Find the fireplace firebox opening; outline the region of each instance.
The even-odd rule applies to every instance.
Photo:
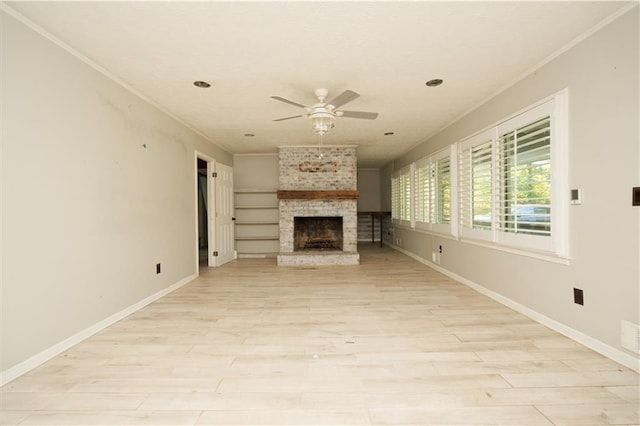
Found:
[[[317,250],[343,250],[343,217],[320,217],[314,216],[312,217],[294,217],[294,251]]]

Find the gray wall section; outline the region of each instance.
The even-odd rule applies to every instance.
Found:
[[[390,162],[382,168],[380,170],[380,199],[381,209],[384,211],[391,211],[392,204],[391,197],[391,176],[394,170],[394,162]]]
[[[278,154],[240,154],[234,156],[234,186],[238,189],[278,189],[278,177],[279,169]],[[364,211],[375,211],[379,210],[381,204],[379,191],[380,174],[377,169],[359,169],[357,187],[360,192],[360,197],[358,202],[359,210]]]
[[[234,188],[242,190],[277,190],[279,179],[279,158],[277,153],[271,154],[240,154],[234,155]]]
[[[621,319],[640,324],[640,261],[640,207],[631,207],[631,188],[640,184],[639,78],[638,6],[571,48],[411,151],[382,169],[381,192],[385,195],[391,172],[476,132],[564,88],[569,89],[569,188],[582,188],[584,195],[583,204],[569,207],[570,245],[571,258],[569,266],[419,232],[395,226],[396,237],[401,239],[401,248],[430,261],[432,249],[443,244],[442,267],[530,309],[624,353],[638,357],[621,347]],[[573,304],[573,287],[584,289],[585,306]],[[383,195],[383,205],[390,199]]]
[[[128,307],[197,273],[195,150],[231,166],[231,156],[66,51],[2,12],[1,20],[2,198],[2,290],[1,371],[6,370]],[[155,263],[162,263],[162,274],[156,275]]]
[[[380,174],[379,169],[359,169],[357,172],[357,184],[359,192],[358,207],[358,211],[380,211],[381,204],[380,203]]]

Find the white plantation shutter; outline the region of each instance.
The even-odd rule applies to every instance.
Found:
[[[411,221],[411,181],[410,177],[409,168],[401,173],[401,219],[404,221]]]
[[[400,177],[398,173],[397,173],[392,176],[391,181],[391,193],[392,215],[392,219],[399,220],[401,216],[400,213],[400,203],[401,205],[400,196]]]
[[[455,177],[451,162],[453,145],[413,164],[414,186],[413,198],[414,204],[414,220],[412,225],[418,228],[440,233],[451,234],[452,230],[451,222],[452,214],[452,181]]]
[[[392,219],[402,222],[409,221],[411,220],[411,208],[412,204],[411,197],[411,180],[410,167],[408,166],[398,171],[392,175]]]
[[[461,142],[459,160],[459,216],[462,235],[485,238],[491,238],[491,234],[493,214],[493,148],[492,131],[486,131],[480,134]]]
[[[433,214],[434,196],[433,185],[435,173],[435,170],[429,159],[416,163],[416,168],[415,181],[416,185],[415,196],[416,210],[415,221],[419,224],[426,224],[433,223]]]
[[[438,159],[436,163],[436,219],[435,223],[442,224],[449,224],[451,221],[451,167],[450,156],[447,155],[446,157]]]
[[[546,116],[530,123],[500,135],[498,143],[499,147],[498,165],[499,169],[498,181],[499,187],[499,197],[497,222],[498,230],[504,232],[546,236],[551,236],[551,138],[550,117]]]

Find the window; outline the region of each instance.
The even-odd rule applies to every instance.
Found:
[[[500,246],[547,252],[564,257],[568,256],[567,211],[568,196],[567,183],[567,91],[565,90],[535,106],[398,171],[392,177],[392,217],[397,223],[465,239],[486,241]]]
[[[415,220],[418,224],[430,224],[435,222],[434,216],[435,194],[434,188],[435,180],[435,168],[429,158],[416,164],[416,170],[415,181],[416,185],[415,196],[416,207],[415,212]]]
[[[392,219],[399,220],[401,216],[400,211],[400,181],[399,174],[393,174],[391,180],[391,202],[392,206],[391,207]]]
[[[411,178],[410,169],[406,169],[401,175],[400,185],[401,191],[401,220],[406,221],[411,221]]]
[[[447,156],[436,161],[436,211],[437,211],[435,224],[449,224],[451,221],[451,166],[450,157]]]
[[[483,237],[487,239],[491,239],[493,217],[493,132],[488,130],[466,140],[460,143],[459,165],[460,175],[459,203],[461,236]]]
[[[452,201],[452,186],[451,147],[450,147],[431,156],[421,160],[415,164],[415,217],[416,227],[443,233],[451,233]]]
[[[499,231],[505,232],[551,236],[551,188],[550,135],[550,117],[546,116],[531,123],[503,134],[499,138],[498,176],[499,198],[499,206],[497,226]]]
[[[411,167],[405,167],[392,176],[392,219],[402,222],[409,222],[412,220],[411,215],[411,208],[412,204],[411,195]]]
[[[488,241],[508,246],[551,252],[560,255],[566,255],[566,214],[565,210],[567,186],[566,169],[566,90],[542,103],[470,138],[461,141],[459,145],[459,220],[461,236]]]

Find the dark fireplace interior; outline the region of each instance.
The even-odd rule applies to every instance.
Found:
[[[342,250],[343,244],[343,221],[342,217],[294,217],[294,251],[311,250]]]

